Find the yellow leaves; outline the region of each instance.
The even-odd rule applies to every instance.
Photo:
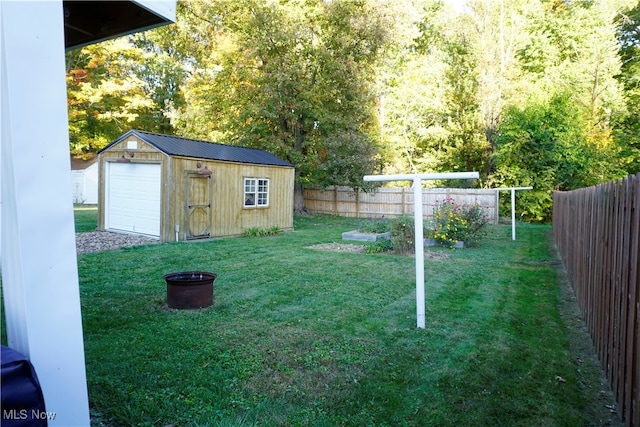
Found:
[[[99,57],[92,57],[87,64],[87,68],[90,69],[96,69],[100,67],[104,66],[105,62],[103,58]]]

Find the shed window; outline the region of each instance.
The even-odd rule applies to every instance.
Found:
[[[244,178],[244,207],[264,206],[268,206],[269,198],[269,179],[252,178]]]

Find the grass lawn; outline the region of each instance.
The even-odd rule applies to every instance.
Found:
[[[97,207],[89,205],[75,205],[74,208],[75,220],[75,224],[76,232],[80,233],[83,232],[89,232],[96,231],[97,225]]]
[[[518,240],[512,243],[510,225],[491,226],[489,235],[477,248],[458,250],[427,247],[425,265],[427,309],[425,330],[416,329],[414,259],[408,256],[330,252],[310,249],[311,245],[341,241],[341,232],[354,229],[359,220],[323,216],[295,218],[295,231],[265,238],[238,238],[144,246],[78,256],[90,403],[94,426],[240,426],[574,426],[603,425],[602,412],[593,408],[602,387],[597,364],[586,363],[587,355],[576,353],[574,329],[559,309],[563,300],[557,277],[557,263],[549,248],[550,227],[523,224],[518,227]],[[167,310],[164,273],[199,269],[217,273],[213,307],[196,310]]]

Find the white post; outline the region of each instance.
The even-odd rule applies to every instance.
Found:
[[[515,216],[515,190],[513,187],[511,190],[511,208],[512,206],[511,212],[512,232],[512,240],[516,241],[516,237]]]
[[[425,300],[424,277],[424,247],[423,224],[423,214],[422,180],[419,176],[415,176],[413,181],[414,191],[414,220],[415,254],[416,276],[416,296],[417,328],[425,328]]]
[[[43,390],[47,414],[37,414],[49,417],[49,426],[88,426],[90,422],[86,379],[77,267],[70,167],[65,72],[65,54],[62,0],[36,2],[0,1],[0,129],[1,219],[2,279],[8,345],[27,356],[34,366]]]
[[[515,192],[517,190],[529,190],[534,187],[505,187],[503,188],[495,188],[496,192],[497,191],[511,190],[511,213],[512,235],[512,240],[515,241],[516,239],[516,228],[515,213],[516,209]]]
[[[478,172],[454,172],[452,173],[436,173],[414,174],[378,175],[370,175],[364,176],[363,180],[367,182],[380,181],[393,181],[412,180],[414,188],[414,218],[416,281],[416,299],[417,327],[424,329],[426,320],[425,311],[424,263],[424,244],[423,221],[422,190],[422,180],[472,179],[480,178]]]

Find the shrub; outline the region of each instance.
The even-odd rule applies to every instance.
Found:
[[[384,238],[380,238],[373,242],[367,242],[365,245],[365,253],[369,254],[387,252],[393,250],[393,245],[390,239]]]
[[[432,224],[432,229],[426,234],[432,239],[444,245],[451,247],[458,241],[464,241],[466,245],[471,246],[475,245],[481,239],[485,232],[485,227],[487,223],[487,219],[481,207],[477,205],[457,205],[451,198],[447,198],[434,209]]]
[[[358,231],[365,233],[384,233],[390,231],[390,221],[383,217],[376,219],[368,219],[360,221],[358,227]]]
[[[415,243],[414,220],[413,216],[407,215],[396,217],[391,223],[390,230],[390,239],[394,250],[398,252],[412,252],[415,247]]]
[[[263,237],[276,235],[282,232],[281,228],[274,226],[270,228],[262,228],[254,227],[244,230],[243,237]]]

